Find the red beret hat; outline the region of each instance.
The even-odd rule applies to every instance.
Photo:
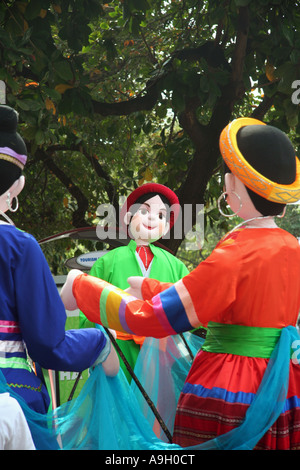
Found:
[[[178,198],[174,192],[170,189],[162,184],[154,183],[147,183],[140,186],[131,193],[126,200],[121,210],[121,221],[123,221],[126,214],[130,209],[131,206],[142,196],[149,193],[156,193],[162,195],[168,199],[170,209],[172,206],[172,210],[170,216],[170,228],[173,226],[178,216],[180,208]]]

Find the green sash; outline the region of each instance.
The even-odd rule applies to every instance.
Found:
[[[210,322],[207,328],[207,335],[202,350],[215,353],[224,353],[252,357],[269,358],[280,336],[282,329],[244,326],[240,325],[235,325]]]

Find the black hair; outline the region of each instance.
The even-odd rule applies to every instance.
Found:
[[[18,121],[18,113],[12,108],[5,105],[0,105],[0,147],[6,148],[6,147],[21,155],[27,155],[27,151],[26,146],[21,136],[17,131]],[[0,194],[2,194],[22,175],[22,169],[13,163],[6,160],[2,160],[0,156]]]
[[[5,160],[0,160],[0,195],[1,195],[10,188],[15,181],[18,180],[22,173],[22,169],[13,163]]]
[[[158,196],[161,198],[162,202],[166,205],[167,213],[167,220],[169,220],[170,214],[170,202],[166,196],[158,192],[150,192],[142,195],[138,198],[130,208],[129,211],[131,212],[132,216],[136,213],[141,205],[145,202],[153,197]],[[132,211],[131,207],[132,208],[134,209]]]
[[[18,113],[14,109],[9,107],[10,106],[2,105],[0,107],[0,147],[7,147],[13,150],[17,153],[21,155],[27,155],[27,151],[26,146],[21,136],[17,131],[18,121]]]
[[[237,134],[237,143],[240,151],[249,164],[258,172],[270,180],[277,183],[287,185],[291,184],[295,181],[296,175],[296,162],[294,149],[288,137],[282,131],[272,126],[253,125],[247,126],[240,129]],[[285,204],[277,203],[266,199],[250,189],[246,187],[248,193],[256,209],[264,216],[273,216],[281,214],[285,207]],[[229,168],[224,163],[224,173],[230,172]]]

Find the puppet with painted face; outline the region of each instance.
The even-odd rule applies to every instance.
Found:
[[[180,209],[178,199],[174,192],[165,186],[157,183],[146,183],[135,190],[129,195],[120,211],[120,220],[131,239],[128,245],[114,249],[96,261],[89,274],[104,280],[124,290],[129,287],[127,279],[132,276],[141,276],[172,283],[176,282],[188,273],[186,266],[177,258],[165,249],[158,246],[154,243],[163,237],[172,228]],[[117,336],[117,342],[133,370],[145,337],[118,331]],[[89,322],[84,314],[80,311],[80,327],[94,326],[94,323]],[[131,376],[124,364],[120,361],[121,366],[129,382],[131,381]]]

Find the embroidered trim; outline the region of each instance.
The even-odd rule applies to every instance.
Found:
[[[1,153],[0,154],[0,158],[1,160],[5,160],[15,164],[16,165],[23,170],[24,168],[24,164],[20,161],[12,156]]]
[[[41,392],[42,390],[42,385],[41,383],[39,387],[35,387],[23,384],[7,383],[8,386],[12,388],[24,388],[37,392]]]

